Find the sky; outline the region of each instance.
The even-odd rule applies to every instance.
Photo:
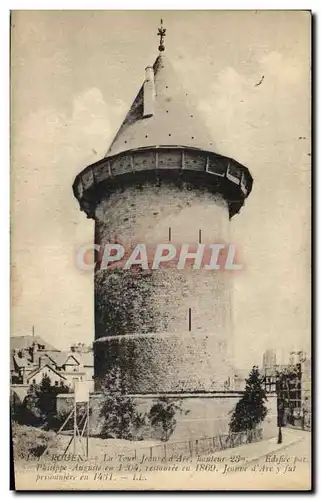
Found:
[[[80,246],[93,240],[94,223],[81,212],[71,188],[75,176],[85,167],[103,157],[143,81],[145,67],[153,63],[158,54],[157,27],[162,16],[166,30],[166,54],[186,88],[193,94],[204,120],[211,131],[218,153],[232,157],[249,168],[254,179],[253,190],[241,212],[231,220],[231,237],[242,249],[246,271],[235,277],[233,296],[234,341],[235,363],[241,367],[261,362],[263,350],[274,347],[284,355],[294,349],[310,350],[310,152],[310,18],[308,12],[288,11],[15,11],[12,16],[11,45],[11,258],[12,286],[11,335],[30,335],[33,324],[36,333],[63,350],[76,341],[90,343],[94,338],[93,275],[76,269],[76,251]]]

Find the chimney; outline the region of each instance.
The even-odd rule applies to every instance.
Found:
[[[39,356],[39,361],[38,359],[39,364],[39,368],[43,367],[44,366],[45,366],[47,359],[45,356]]]
[[[36,359],[36,354],[38,350],[38,347],[36,342],[34,341],[31,347],[30,346],[30,350],[31,362],[34,363]]]
[[[147,66],[145,70],[145,80],[143,90],[143,116],[148,117],[153,116],[154,112],[154,102],[155,92],[154,75],[153,66]]]

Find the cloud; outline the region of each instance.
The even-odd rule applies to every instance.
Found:
[[[12,239],[14,276],[12,293],[15,299],[13,306],[13,330],[15,334],[22,333],[36,322],[38,328],[45,324],[46,330],[58,335],[57,342],[61,343],[58,333],[63,331],[73,341],[76,335],[88,334],[88,323],[94,311],[89,311],[88,316],[81,325],[76,328],[80,312],[86,303],[90,308],[92,301],[92,285],[90,276],[80,276],[75,267],[74,257],[77,246],[92,239],[92,223],[82,224],[84,216],[72,194],[72,183],[76,174],[87,165],[103,157],[106,152],[114,131],[115,123],[119,122],[123,113],[123,105],[121,101],[111,106],[104,101],[101,91],[97,88],[91,88],[74,97],[70,114],[52,107],[42,108],[30,114],[20,123],[13,123],[12,161]],[[52,293],[54,288],[57,292],[54,299]],[[65,325],[68,321],[68,333]]]
[[[304,134],[309,122],[309,117],[307,111],[309,97],[307,91],[308,65],[302,66],[299,60],[288,58],[277,52],[271,52],[258,61],[251,73],[246,75],[238,73],[233,67],[225,67],[217,76],[211,86],[210,96],[200,102],[199,106],[210,129],[220,152],[227,155],[237,157],[242,161],[255,164],[258,148],[274,147],[277,141],[285,142]],[[299,109],[302,109],[302,119],[298,120]],[[265,77],[260,85],[256,86],[263,76]]]
[[[231,221],[232,240],[242,246],[247,265],[245,275],[234,279],[234,311],[236,348],[240,347],[246,337],[252,346],[254,353],[273,343],[283,346],[290,345],[293,339],[306,348],[308,343],[309,319],[308,302],[302,302],[303,289],[308,295],[309,211],[308,205],[310,170],[309,116],[308,63],[304,66],[296,59],[286,57],[277,52],[271,52],[257,62],[256,71],[246,75],[241,74],[231,67],[225,67],[212,84],[210,99],[206,98],[200,104],[200,109],[212,133],[219,152],[234,158],[248,166],[254,178],[253,190],[240,215]],[[264,76],[260,86],[255,86]],[[308,140],[298,140],[302,135]]]
[[[273,79],[276,86],[279,87],[288,87],[289,85],[294,86],[302,83],[302,80],[305,79],[304,69],[298,60],[294,58],[285,57],[283,54],[273,51],[263,57],[260,61],[261,67],[267,77]]]

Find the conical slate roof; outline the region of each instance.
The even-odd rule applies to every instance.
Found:
[[[117,134],[103,159],[87,167],[77,175],[73,184],[74,193],[80,204],[82,210],[86,212],[88,217],[95,218],[95,207],[101,198],[121,184],[141,181],[148,178],[155,179],[165,178],[173,182],[180,182],[184,179],[197,188],[205,188],[222,194],[228,202],[230,217],[239,212],[252,188],[253,179],[247,168],[233,159],[219,154],[209,131],[200,116],[197,108],[188,92],[182,86],[167,58],[162,54],[156,58],[153,68],[146,68],[146,78]]]
[[[154,109],[153,116],[143,117],[143,105],[144,91],[142,86],[116,136],[107,152],[106,157],[113,156],[126,151],[144,147],[167,146],[180,146],[200,149],[215,152],[214,143],[210,134],[199,115],[198,111],[190,96],[180,83],[166,55],[160,54],[153,65],[155,86]]]

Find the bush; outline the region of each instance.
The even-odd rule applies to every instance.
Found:
[[[137,411],[137,407],[134,399],[126,395],[124,384],[119,368],[114,366],[106,376],[103,385],[103,394],[104,398],[100,412],[103,422],[100,437],[105,438],[134,439],[139,439],[137,433],[144,423],[145,420],[144,415]]]
[[[14,423],[12,427],[13,447],[15,459],[28,459],[28,457],[39,458],[49,445],[51,449],[57,449],[58,439],[55,433],[41,430],[32,427],[24,426]]]
[[[182,413],[182,402],[178,400],[174,400],[162,395],[157,401],[151,408],[149,414],[149,419],[152,426],[161,428],[161,441],[168,441],[170,437],[173,433],[176,427],[177,421],[175,417],[177,412]],[[185,414],[189,413],[186,410]]]
[[[19,405],[14,395],[12,398],[12,405],[11,407],[13,411],[12,416],[13,421],[22,424],[49,429],[55,428],[55,422],[57,418],[56,411],[56,403],[57,395],[61,393],[68,393],[69,391],[68,387],[64,386],[52,386],[50,378],[46,376],[44,376],[40,385],[36,384],[32,384],[29,388],[26,396],[23,402]]]
[[[17,397],[14,393],[11,400],[12,420],[22,425],[41,427],[49,429],[54,427],[54,423],[56,418],[56,402],[57,394],[69,392],[69,389],[65,386],[56,387],[51,385],[50,377],[44,376],[40,385],[36,384],[32,384],[29,388],[23,403],[19,402]]]
[[[58,431],[66,421],[70,414],[72,409],[67,409],[60,412],[53,418],[51,420],[50,428],[53,430]],[[84,425],[86,420],[87,410],[87,403],[77,403],[77,427],[82,429]],[[63,431],[72,431],[74,427],[74,416],[72,416],[64,426]],[[89,408],[89,416],[93,415],[92,414],[92,408]]]

